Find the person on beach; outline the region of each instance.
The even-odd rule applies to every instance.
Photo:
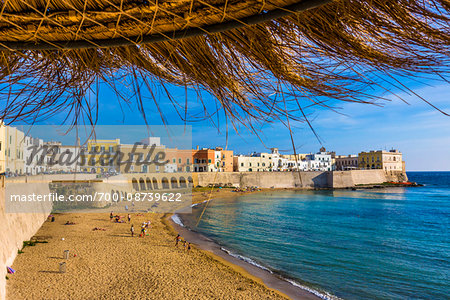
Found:
[[[130,230],[131,232],[131,236],[134,237],[134,227],[132,223]]]
[[[176,239],[175,246],[177,246],[181,238],[180,234],[177,234]]]
[[[110,215],[110,221],[112,221],[114,217],[113,214],[113,212],[111,212]]]
[[[191,248],[191,246],[189,242],[187,242],[187,252],[190,252]]]
[[[131,220],[131,215],[129,213],[127,217],[128,218],[128,222],[132,221]]]
[[[141,229],[141,233],[142,237],[146,237],[145,236],[146,229],[145,226],[142,226]]]

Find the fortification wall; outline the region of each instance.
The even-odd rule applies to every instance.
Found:
[[[196,173],[193,174],[194,182],[194,186],[206,186],[213,184],[231,185],[235,187],[241,187],[256,186],[262,188],[348,188],[363,184],[380,184],[389,181],[402,181],[407,180],[406,174],[400,172],[392,173],[387,173],[382,170],[352,170],[350,171],[310,172],[222,172],[216,173],[212,172]]]
[[[342,188],[353,187],[358,185],[373,184],[380,184],[388,181],[386,175],[385,171],[381,170],[362,170],[340,171],[333,171],[330,177],[330,187],[337,188]]]
[[[6,193],[4,184],[1,185],[0,192],[0,299],[5,299],[6,295],[6,266],[11,266],[18,252],[22,247],[23,241],[28,240],[36,233],[51,211],[51,202],[16,203],[14,208],[18,211],[33,211],[29,213],[7,213],[5,210],[5,199]],[[24,176],[21,183],[18,179],[11,180],[15,184],[10,184],[6,183],[7,191],[9,193],[25,194],[32,193],[47,194],[50,192],[47,183],[26,183]],[[2,178],[2,183],[5,181]]]
[[[253,186],[264,188],[328,188],[328,177],[327,172],[228,172],[210,173],[206,172],[204,173],[197,173],[193,176],[194,180],[194,185],[206,186],[213,184],[231,185],[235,187],[241,187],[241,188]]]

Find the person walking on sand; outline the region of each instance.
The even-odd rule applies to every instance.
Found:
[[[189,242],[187,242],[187,252],[190,252],[191,248],[191,246]]]
[[[112,221],[113,217],[113,212],[111,212],[110,215],[110,221]]]
[[[180,234],[177,234],[176,239],[175,246],[177,246],[181,238]]]
[[[130,230],[131,232],[131,236],[134,237],[134,227],[132,223]]]
[[[128,218],[128,222],[131,222],[131,215],[129,213],[127,217]]]

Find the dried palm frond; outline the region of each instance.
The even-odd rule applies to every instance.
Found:
[[[414,76],[419,73],[437,75],[445,80],[449,70],[450,18],[450,2],[446,0],[333,0],[271,0],[181,0],[177,1],[117,0],[8,0],[0,4],[0,118],[7,122],[37,120],[62,112],[67,113],[70,122],[75,123],[86,117],[94,124],[96,119],[99,87],[105,83],[116,92],[119,99],[127,102],[135,100],[144,114],[144,95],[150,95],[160,113],[164,112],[157,94],[164,94],[184,118],[189,119],[185,100],[174,99],[166,85],[173,84],[197,90],[199,97],[205,89],[217,99],[219,109],[223,109],[230,119],[252,126],[254,121],[268,122],[275,119],[305,120],[304,108],[314,105],[326,105],[328,99],[354,102],[371,103],[380,97],[371,90],[375,88],[388,89],[401,85],[396,76]],[[207,110],[211,107],[206,102],[203,107]],[[206,112],[205,116],[211,116],[215,112]]]

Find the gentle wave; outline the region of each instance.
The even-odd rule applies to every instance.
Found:
[[[204,203],[210,201],[208,200],[204,200],[204,201],[197,203],[191,205],[191,207],[195,207],[196,206]]]
[[[327,300],[341,300],[343,299],[326,292],[321,292],[312,288],[310,288],[297,282],[293,280],[282,277],[282,279],[299,288],[307,291],[313,294],[322,299]]]
[[[325,292],[321,292],[312,288],[302,285],[295,281],[284,277],[280,276],[282,279],[297,287],[301,289],[309,292],[324,300],[341,300],[341,298],[335,296],[329,293]],[[234,253],[231,251],[221,246],[221,250],[225,252],[229,255],[233,257],[246,262],[259,268],[269,272],[272,274],[274,273],[273,271],[259,264],[253,260],[251,258]]]
[[[171,217],[172,221],[178,225],[184,227],[185,227],[185,226],[180,218],[177,214],[173,214]]]
[[[225,252],[229,255],[236,258],[246,262],[255,266],[259,268],[267,271],[273,274],[273,272],[269,269],[257,263],[251,259],[247,257],[234,253],[229,250],[225,249],[226,248],[221,247],[221,250]]]

